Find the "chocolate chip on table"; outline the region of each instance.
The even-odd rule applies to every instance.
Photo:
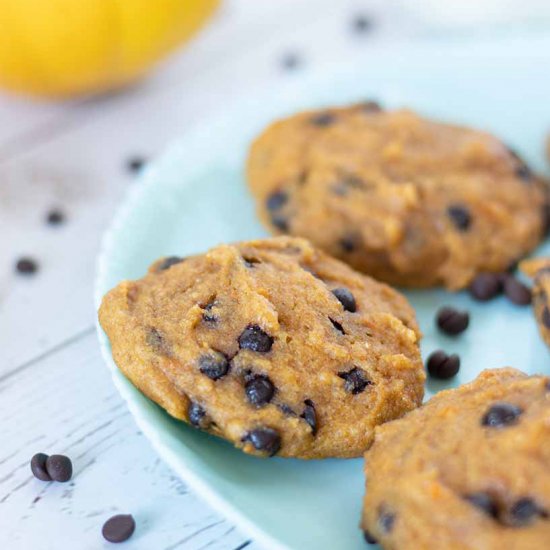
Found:
[[[146,163],[146,161],[144,157],[139,156],[136,156],[129,158],[127,162],[127,167],[130,172],[135,173],[140,172],[143,167]]]
[[[188,409],[188,416],[190,424],[195,427],[202,429],[206,429],[211,424],[207,416],[204,408],[197,403],[190,402]]]
[[[479,492],[475,493],[469,494],[463,498],[482,511],[490,517],[497,518],[498,514],[498,507],[497,503],[493,497],[489,494],[484,492]]]
[[[268,353],[271,349],[275,338],[273,338],[257,325],[248,325],[238,338],[239,348],[261,353]]]
[[[335,320],[331,318],[329,318],[330,321],[334,328],[338,331],[343,335],[345,335],[346,334],[342,324]]]
[[[481,422],[482,425],[494,428],[500,428],[516,424],[523,411],[518,406],[504,402],[500,402],[492,405],[483,416]]]
[[[538,504],[530,498],[525,497],[518,500],[511,506],[507,518],[510,525],[518,527],[527,525],[539,517],[547,518],[548,514],[545,510],[540,508]]]
[[[527,286],[511,275],[508,275],[503,282],[503,287],[506,297],[512,302],[517,305],[529,305],[532,299],[531,290]]]
[[[459,205],[452,205],[447,208],[447,213],[453,223],[458,230],[465,231],[470,227],[471,223],[471,215],[469,211],[465,206]]]
[[[275,392],[275,388],[268,376],[262,375],[252,375],[247,381],[245,385],[245,393],[248,400],[251,404],[260,407],[265,405],[270,402]]]
[[[345,310],[351,312],[356,312],[356,302],[354,296],[349,289],[342,287],[341,288],[337,288],[331,291],[334,295],[340,302]]]
[[[66,482],[71,479],[73,470],[71,460],[67,456],[61,455],[51,455],[46,460],[45,464],[47,472],[53,481],[62,482]]]
[[[313,125],[321,127],[326,127],[332,125],[336,120],[336,116],[331,113],[327,112],[323,112],[315,115],[309,120]]]
[[[47,213],[46,217],[46,221],[49,225],[56,226],[61,225],[65,220],[65,216],[63,212],[61,210],[57,209],[52,209]]]
[[[275,430],[271,428],[257,428],[247,433],[243,438],[243,442],[249,442],[256,450],[266,452],[270,457],[277,453],[280,448],[281,440],[279,433]]]
[[[372,383],[367,377],[366,373],[362,370],[356,367],[346,372],[339,372],[338,375],[341,378],[345,380],[344,387],[346,391],[355,395],[360,393],[364,391],[367,386],[372,385]]]
[[[136,526],[135,521],[132,515],[120,514],[112,517],[105,522],[102,528],[102,536],[108,541],[114,543],[120,543],[129,539],[134,532]]]
[[[200,372],[213,380],[218,380],[227,374],[229,370],[229,362],[226,356],[222,353],[215,351],[213,351],[200,357],[198,363]]]
[[[436,319],[437,326],[445,333],[451,335],[458,335],[467,329],[469,324],[469,312],[461,311],[449,306],[444,306],[438,311]]]
[[[295,53],[286,53],[281,59],[281,66],[286,70],[292,71],[298,68],[302,65],[302,61],[299,55]]]
[[[170,256],[165,258],[159,263],[157,267],[157,271],[163,271],[168,269],[174,265],[178,264],[184,261],[184,258],[177,256]]]
[[[455,354],[449,355],[442,350],[437,350],[428,357],[426,365],[428,371],[431,377],[441,379],[448,379],[454,377],[458,372],[460,368],[460,360],[459,356]]]
[[[502,282],[500,274],[494,273],[480,273],[474,278],[469,287],[469,292],[473,298],[479,301],[487,301],[492,299],[499,295],[502,291]]]
[[[288,200],[288,196],[286,192],[278,190],[274,192],[267,197],[266,202],[266,207],[269,211],[273,211],[278,210],[284,206]]]
[[[313,401],[309,399],[304,401],[305,406],[304,410],[301,416],[309,425],[311,427],[313,436],[317,434],[317,418],[315,409]]]
[[[42,481],[51,481],[52,479],[46,468],[46,462],[48,455],[41,453],[36,453],[32,458],[30,464],[31,469],[33,476]]]
[[[18,273],[25,275],[32,275],[38,271],[38,266],[37,262],[33,259],[29,257],[23,257],[16,261],[16,269]]]
[[[373,26],[372,20],[366,16],[361,14],[357,14],[353,19],[352,22],[352,30],[356,33],[365,33],[371,30]]]
[[[366,543],[373,545],[378,543],[378,541],[366,530],[364,530],[364,538]]]

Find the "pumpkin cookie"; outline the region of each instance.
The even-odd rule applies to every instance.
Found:
[[[502,272],[536,246],[545,231],[545,187],[517,155],[489,133],[427,120],[407,110],[384,111],[374,103],[302,113],[272,124],[253,142],[248,161],[248,181],[257,201],[259,215],[270,231],[308,237],[313,243],[359,270],[392,284],[409,287],[427,287],[443,285],[450,289],[465,288],[479,272]]]
[[[527,275],[533,278],[532,301],[535,315],[541,336],[549,347],[550,345],[550,304],[549,300],[550,296],[550,258],[536,258],[534,259],[526,260],[520,263],[520,269]]]
[[[419,332],[412,308],[401,294],[314,249],[306,240],[286,237],[219,246],[202,255],[186,258],[166,258],[155,263],[143,279],[123,282],[105,296],[99,312],[100,322],[110,340],[115,363],[136,386],[175,417],[228,440],[246,452],[259,455],[310,458],[359,456],[370,445],[376,425],[402,416],[422,403],[424,375],[418,344]]]
[[[550,377],[530,376],[511,368],[485,370],[472,382],[456,389],[440,392],[425,405],[404,418],[377,428],[373,446],[366,456],[366,473],[367,477],[362,524],[367,541],[377,539],[384,549],[412,550],[437,548],[448,550],[539,550],[547,547],[550,539],[550,388]]]

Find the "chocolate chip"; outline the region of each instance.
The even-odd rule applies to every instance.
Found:
[[[202,355],[199,359],[199,369],[202,374],[213,380],[218,380],[227,374],[229,370],[229,363],[227,357],[222,353],[215,351],[213,351],[208,354]]]
[[[517,305],[527,305],[531,303],[532,298],[530,289],[524,284],[511,275],[508,275],[505,279],[503,286],[505,295],[510,301]]]
[[[390,533],[393,528],[395,521],[395,514],[391,513],[387,511],[379,511],[379,524],[381,528],[385,533]]]
[[[46,216],[46,221],[49,225],[56,226],[61,225],[65,220],[65,216],[63,212],[61,210],[57,209],[53,209],[48,212]]]
[[[524,497],[515,502],[510,509],[508,519],[510,524],[517,527],[527,525],[531,523],[540,516],[547,517],[548,514],[538,506],[538,504],[531,499],[526,497]]]
[[[216,315],[212,313],[212,309],[218,304],[213,298],[212,300],[205,305],[202,309],[204,310],[202,317],[202,320],[207,323],[217,323],[219,319]]]
[[[460,368],[460,360],[459,356],[455,354],[449,355],[442,350],[438,350],[429,355],[426,365],[430,376],[440,379],[448,379],[454,377],[458,372]]]
[[[276,454],[280,448],[281,440],[279,433],[275,430],[271,428],[259,428],[251,431],[244,436],[243,441],[251,443],[256,450],[265,452],[272,456]]]
[[[498,506],[496,502],[490,494],[483,492],[477,492],[465,496],[464,498],[473,505],[481,510],[490,517],[497,518],[498,514]]]
[[[238,338],[239,348],[241,349],[245,349],[260,353],[266,353],[270,351],[273,345],[274,339],[257,325],[248,325]]]
[[[248,268],[252,268],[256,265],[261,263],[262,262],[258,259],[253,257],[243,257],[243,261],[246,267]]]
[[[269,211],[273,211],[281,209],[285,205],[288,200],[288,195],[283,191],[276,191],[269,195],[266,201],[266,207]]]
[[[444,306],[438,311],[436,319],[437,326],[445,333],[451,335],[457,335],[466,330],[469,324],[469,315],[466,311],[461,311],[449,306]]]
[[[543,324],[546,328],[550,329],[550,309],[546,306],[545,305],[542,311],[541,319]]]
[[[302,63],[301,58],[295,53],[288,53],[282,57],[281,62],[282,67],[287,70],[294,70],[299,67]]]
[[[469,211],[465,206],[457,205],[452,205],[447,208],[447,213],[453,223],[458,230],[465,231],[470,227],[471,223],[471,215]]]
[[[72,476],[72,463],[70,459],[63,455],[52,455],[47,458],[45,465],[47,472],[52,480],[59,482],[66,482],[70,480]]]
[[[352,236],[344,236],[339,240],[339,244],[343,251],[349,253],[353,252],[356,248],[356,238]]]
[[[207,429],[211,423],[209,418],[207,417],[205,409],[197,403],[190,402],[188,409],[188,418],[191,425],[197,428],[203,429]]]
[[[278,404],[277,406],[283,413],[288,415],[291,416],[296,416],[296,414],[292,408],[285,404]]]
[[[324,112],[313,116],[310,120],[311,124],[321,127],[326,127],[332,125],[336,120],[336,116],[328,112]]]
[[[288,218],[280,214],[275,214],[271,216],[271,222],[275,228],[276,228],[283,232],[288,232],[289,228],[289,225]]]
[[[342,325],[337,321],[331,318],[329,318],[330,321],[335,329],[344,335],[346,334],[344,329]]]
[[[364,15],[357,15],[353,18],[352,25],[352,30],[357,33],[363,33],[367,32],[372,29],[373,24],[370,18]]]
[[[130,172],[135,173],[140,172],[143,167],[146,163],[146,161],[144,157],[139,156],[135,156],[128,159],[127,164],[127,168]]]
[[[372,383],[367,377],[366,373],[362,370],[356,367],[346,372],[339,372],[337,375],[345,381],[344,385],[344,389],[349,392],[355,395],[363,392],[367,386],[372,385]]]
[[[30,275],[36,273],[38,269],[38,263],[33,259],[28,257],[25,257],[18,259],[15,266],[18,273],[26,275]]]
[[[494,428],[500,428],[516,424],[523,411],[515,405],[504,402],[498,403],[491,406],[484,415],[481,422],[482,425]]]
[[[502,282],[499,274],[493,273],[479,273],[474,279],[470,285],[469,290],[472,297],[479,301],[487,301],[492,299],[502,292]]]
[[[51,481],[52,479],[47,471],[46,466],[46,462],[48,458],[48,455],[41,453],[36,453],[32,458],[30,464],[31,470],[33,475],[38,479],[42,481]]]
[[[174,265],[178,264],[184,261],[184,258],[176,256],[171,256],[164,258],[157,266],[157,271],[162,271],[167,270]]]
[[[378,541],[366,530],[364,530],[364,536],[365,542],[372,545],[377,544]]]
[[[383,111],[383,109],[379,102],[371,100],[364,102],[360,104],[360,108],[366,113],[369,114],[375,113],[379,113]]]
[[[270,402],[275,392],[275,388],[268,376],[262,375],[254,375],[248,379],[245,385],[245,393],[248,400],[251,404],[260,407],[265,405]]]
[[[349,289],[342,287],[341,288],[337,288],[332,291],[334,295],[340,302],[345,310],[351,312],[356,312],[356,302],[354,296]]]
[[[112,543],[120,543],[129,539],[135,531],[136,524],[132,515],[119,514],[112,517],[103,524],[102,531],[103,538]]]
[[[317,432],[317,418],[315,409],[313,401],[309,399],[304,401],[305,406],[301,417],[308,423],[312,430],[312,434],[315,436]]]

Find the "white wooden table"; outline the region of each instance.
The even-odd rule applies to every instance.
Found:
[[[226,2],[210,26],[188,47],[146,81],[123,94],[56,105],[0,96],[0,549],[96,549],[110,546],[101,537],[102,522],[115,513],[133,513],[139,526],[126,547],[136,549],[258,549],[254,543],[189,490],[162,462],[136,427],[102,363],[95,337],[92,289],[99,239],[133,179],[124,164],[132,154],[154,158],[167,143],[210,110],[256,86],[277,86],[285,79],[297,78],[324,63],[337,61],[382,41],[407,40],[423,34],[423,28],[412,15],[386,0],[357,1],[351,0],[234,0]],[[43,483],[30,476],[29,460],[35,452],[64,453],[72,457],[75,473],[68,484]],[[32,276],[17,275],[13,267],[18,257],[28,255],[38,260],[39,272]],[[58,207],[68,215],[66,223],[57,227],[48,226],[43,219],[50,207]],[[352,20],[357,13],[372,17],[373,27],[368,33],[352,32]],[[295,52],[300,62],[295,70],[284,70],[280,60]]]

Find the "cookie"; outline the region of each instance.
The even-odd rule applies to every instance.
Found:
[[[377,539],[385,550],[413,550],[434,548],[449,550],[538,550],[548,547],[550,534],[550,377],[528,376],[516,369],[504,368],[483,371],[475,381],[452,390],[440,392],[425,405],[404,418],[376,428],[375,442],[366,456],[366,488],[362,524],[367,539]]]
[[[450,289],[465,288],[479,272],[502,272],[538,244],[545,229],[546,187],[514,152],[488,133],[428,120],[408,110],[384,111],[371,102],[363,105],[301,113],[271,125],[253,143],[249,155],[247,172],[250,188],[257,201],[259,215],[267,227],[276,234],[285,233],[308,238],[314,244],[359,270],[391,284],[408,287],[429,287],[443,285]]]
[[[525,260],[520,263],[520,269],[527,275],[533,278],[532,301],[535,316],[541,336],[548,346],[550,346],[550,304],[549,300],[550,296],[550,258],[534,258],[536,259]]]
[[[419,351],[419,332],[412,308],[399,292],[352,270],[348,266],[316,250],[306,240],[284,237],[215,247],[205,254],[184,259],[173,257],[157,261],[143,279],[121,283],[104,297],[99,313],[100,322],[110,340],[115,363],[139,389],[175,417],[227,440],[246,452],[258,455],[309,458],[360,456],[369,445],[376,425],[399,417],[421,404],[425,377]]]

